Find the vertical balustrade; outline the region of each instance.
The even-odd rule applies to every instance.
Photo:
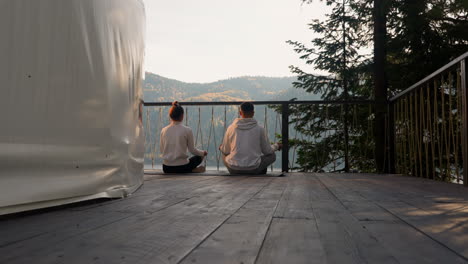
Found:
[[[253,102],[258,105],[275,105],[280,106],[281,111],[277,112],[274,117],[270,115],[273,110],[266,106],[258,112],[257,118],[262,119],[270,139],[274,139],[276,134],[281,134],[281,140],[283,144],[283,150],[281,154],[281,170],[286,172],[297,168],[300,157],[298,153],[304,146],[313,147],[322,144],[329,137],[339,137],[330,142],[340,148],[322,152],[310,152],[320,165],[305,166],[304,170],[321,171],[343,171],[345,156],[343,137],[344,102],[299,101],[267,102]],[[221,166],[222,157],[217,148],[223,137],[227,127],[236,116],[238,102],[181,102],[186,111],[184,124],[192,128],[197,147],[207,149],[209,153],[208,159],[208,165],[215,166],[219,170]],[[357,162],[361,165],[366,164],[362,157],[370,157],[368,154],[373,143],[371,127],[362,126],[359,121],[363,118],[368,120],[368,124],[372,124],[372,102],[365,103],[365,107],[369,106],[368,111],[356,105],[349,107],[349,124],[348,129],[349,137],[348,148],[355,150],[359,149],[359,155],[354,152],[355,157],[349,155],[349,163],[352,167],[353,162]],[[167,113],[170,106],[170,102],[152,103],[145,103],[147,117],[145,122],[147,162],[151,162],[153,169],[161,165],[161,158],[159,154],[159,143],[160,131],[169,121]],[[308,111],[320,112],[320,119],[304,123],[300,121],[304,114],[296,111],[298,103],[311,105]],[[295,130],[299,125],[308,127],[317,126],[324,126],[322,131],[315,134],[305,131]],[[217,111],[216,105],[224,105],[224,111]],[[293,113],[294,122],[289,125]],[[295,141],[294,145],[290,145],[290,140]],[[369,164],[373,163],[374,159],[370,158]],[[334,119],[330,119],[329,112]],[[335,120],[335,116],[341,117]]]
[[[462,146],[463,168],[463,184],[468,187],[468,104],[467,75],[466,58],[460,62],[460,75],[461,81],[460,83],[462,112],[461,116],[462,130]]]
[[[390,99],[387,109],[385,142],[387,146],[385,152],[389,171],[427,178],[458,182],[468,185],[467,167],[468,157],[468,143],[467,84],[466,53],[463,58],[453,62],[396,96]],[[296,150],[302,148],[297,142],[306,143],[316,147],[325,138],[332,136],[336,133],[343,133],[345,148],[341,153],[336,150],[326,153],[312,153],[312,155],[322,155],[315,160],[332,160],[337,163],[334,169],[345,164],[345,170],[353,167],[353,163],[365,156],[371,159],[368,153],[374,143],[372,137],[372,125],[366,129],[357,125],[360,118],[367,118],[368,124],[372,124],[373,116],[372,104],[368,104],[369,111],[363,115],[357,106],[349,107],[348,102],[338,103],[321,103],[317,101],[275,102],[281,106],[281,112],[276,114],[274,135],[281,130],[281,140],[283,144],[283,151],[281,155],[281,169],[285,172],[296,166],[297,158]],[[220,124],[216,124],[214,105],[224,105],[223,136],[228,124],[228,105],[238,105],[239,102],[189,103],[187,107],[185,124],[194,128],[196,144],[204,148],[206,140],[207,149],[219,144],[216,128]],[[311,109],[322,112],[321,120],[313,120],[306,126],[321,125],[325,127],[318,135],[305,134],[307,141],[301,132],[294,130],[294,147],[291,161],[289,154],[290,126],[289,128],[291,105],[299,103],[311,105]],[[151,159],[153,168],[158,157],[159,143],[159,134],[165,122],[163,107],[168,107],[171,103],[145,103],[145,106],[159,106],[159,111],[146,110],[145,139],[150,145],[146,147],[147,153],[146,157]],[[201,105],[212,105],[208,137],[204,138],[203,131]],[[329,111],[335,112],[347,108],[341,120],[329,121]],[[209,158],[215,157],[217,170],[222,157],[216,146]],[[265,106],[264,117],[264,125],[269,136],[268,110]],[[347,131],[337,131],[340,126],[336,122],[346,123]],[[352,149],[354,154],[359,153],[357,157],[350,157],[348,152]],[[198,111],[189,111],[189,106],[198,106]],[[256,103],[265,105],[276,103],[261,101]],[[189,116],[195,112],[199,115],[194,118]],[[294,126],[298,126],[298,120],[295,115],[296,121]],[[366,131],[366,136],[358,135]]]
[[[420,177],[429,178],[468,185],[467,178],[467,133],[467,121],[466,62],[468,52],[427,77],[391,99],[390,112],[393,116],[394,137],[393,145],[395,152],[395,164],[397,172]]]
[[[287,103],[283,103],[282,106],[282,142],[283,146],[282,155],[282,171],[284,172],[288,172],[289,170],[288,166],[289,162],[289,104]]]

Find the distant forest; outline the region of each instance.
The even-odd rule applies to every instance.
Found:
[[[237,77],[210,83],[187,83],[172,79],[166,78],[156,74],[147,72],[145,76],[143,91],[144,91],[144,100],[147,102],[168,102],[176,100],[181,101],[231,101],[254,100],[287,100],[295,98],[299,98],[309,100],[321,98],[302,89],[294,88],[292,83],[296,81],[297,77],[259,77],[255,76]]]

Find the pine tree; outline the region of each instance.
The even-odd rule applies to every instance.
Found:
[[[349,0],[335,1],[329,0],[325,3],[333,8],[325,21],[313,20],[309,25],[311,30],[321,36],[312,40],[312,48],[301,43],[293,41],[288,41],[294,49],[306,63],[314,65],[316,69],[328,72],[330,75],[320,76],[304,72],[300,68],[291,66],[291,71],[298,75],[298,81],[294,83],[295,87],[320,95],[323,100],[344,100],[364,98],[368,99],[371,95],[369,67],[369,55],[360,55],[360,50],[369,44],[372,37],[367,27],[370,17],[369,1],[355,1]],[[298,166],[305,170],[318,171],[329,170],[336,171],[349,169],[364,171],[373,170],[372,151],[373,144],[369,130],[368,107],[361,107],[342,105],[299,105],[291,107],[291,122],[301,134],[300,139],[295,139],[290,143],[298,148]],[[346,163],[346,156],[353,158]]]
[[[391,1],[387,28],[389,33],[387,46],[388,56],[388,69],[389,87],[393,94],[410,86],[436,70],[468,50],[468,0],[440,0],[408,1]]]
[[[377,99],[382,106],[386,98],[408,87],[468,50],[468,2],[464,0],[429,0],[425,1],[395,0],[349,0],[341,1],[327,0],[325,4],[333,6],[325,21],[314,20],[309,24],[312,31],[320,36],[312,40],[310,47],[298,42],[288,41],[301,58],[319,70],[329,72],[328,76],[318,76],[303,71],[297,67],[291,67],[291,71],[298,75],[298,81],[294,83],[295,87],[320,95],[325,100],[345,100],[351,98]],[[328,168],[336,160],[343,163],[346,150],[345,139],[347,122],[353,119],[353,123],[349,128],[349,151],[351,169],[360,171],[385,170],[386,149],[377,141],[379,147],[373,151],[368,151],[375,146],[369,124],[376,120],[374,128],[376,136],[385,132],[383,119],[385,114],[385,109],[377,107],[372,114],[361,108],[348,112],[340,106],[309,106],[304,105],[292,107],[292,123],[305,136],[291,143],[298,148],[298,164],[301,169],[319,171]],[[363,49],[369,49],[374,43],[376,48],[381,50],[373,55],[363,55]],[[373,33],[376,28],[380,30],[379,37]],[[385,153],[379,157],[369,153]],[[369,161],[377,158],[377,165]],[[339,169],[345,169],[344,164],[340,164]],[[304,4],[313,0],[303,0]],[[380,17],[375,15],[378,9]],[[374,57],[380,60],[374,62]],[[372,89],[375,83],[376,89]]]

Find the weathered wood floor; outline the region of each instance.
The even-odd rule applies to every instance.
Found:
[[[145,185],[128,199],[89,203],[62,208],[0,218],[0,263],[179,263],[466,263],[468,258],[468,189],[461,186],[402,176],[354,174],[303,174],[296,173],[283,177],[161,176],[147,175]]]

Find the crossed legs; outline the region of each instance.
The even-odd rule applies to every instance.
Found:
[[[163,171],[166,173],[191,173],[193,169],[194,169],[203,162],[203,157],[199,156],[194,156],[190,158],[189,159],[189,163],[184,165],[178,166],[169,166],[163,165]]]
[[[258,168],[250,170],[238,170],[230,168],[225,159],[227,157],[223,155],[223,161],[230,174],[255,174],[253,175],[262,174],[266,174],[268,167],[275,162],[276,158],[276,157],[275,153],[271,153],[273,154],[262,155],[260,164]]]

